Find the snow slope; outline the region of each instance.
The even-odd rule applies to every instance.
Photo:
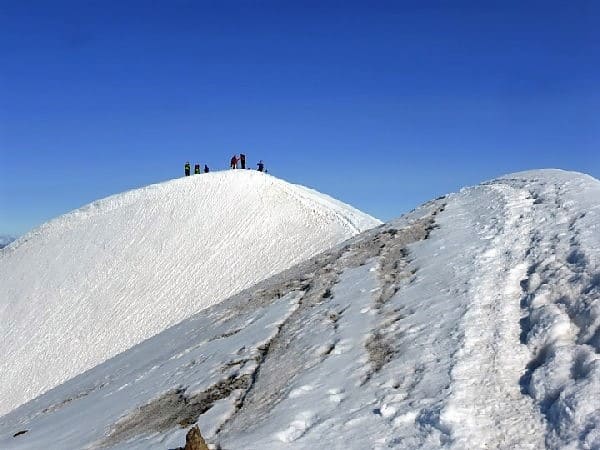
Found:
[[[554,170],[512,174],[432,201],[395,221],[360,234],[350,240],[203,311],[65,383],[0,418],[0,449],[89,448],[165,449],[183,446],[187,429],[197,422],[208,443],[223,450],[242,448],[289,449],[439,449],[600,449],[600,181],[585,175]]]
[[[215,304],[249,286],[379,223],[375,219],[325,195],[301,186],[293,185],[260,172],[239,170],[213,173],[179,179],[103,199],[47,223],[0,252],[0,415],[28,400],[203,309]]]

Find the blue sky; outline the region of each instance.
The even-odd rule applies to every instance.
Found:
[[[0,233],[20,234],[51,218],[105,196],[182,175],[184,161],[206,163],[214,170],[226,168],[231,154],[245,152],[252,166],[262,158],[273,175],[323,191],[387,221],[433,197],[512,171],[548,167],[582,171],[600,178],[600,26],[600,2],[591,1],[441,1],[319,2],[265,1],[2,1],[0,9]]]

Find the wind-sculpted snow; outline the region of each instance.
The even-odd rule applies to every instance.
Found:
[[[183,178],[114,196],[99,201],[47,223],[0,252],[0,407],[1,414],[203,309],[379,223],[374,219],[343,203],[304,187],[290,184],[262,173],[237,170]]]
[[[439,449],[535,449],[600,448],[600,294],[599,290],[600,234],[600,182],[588,176],[560,171],[535,171],[510,175],[433,201],[398,220],[363,233],[338,246],[257,285],[186,320],[0,418],[0,449],[43,448],[59,442],[61,448],[174,449],[184,444],[186,429],[196,422],[210,446],[224,450],[240,448]]]

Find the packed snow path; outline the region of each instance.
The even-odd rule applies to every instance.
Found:
[[[207,442],[224,450],[239,448],[307,448],[372,449],[397,448],[600,449],[600,232],[600,182],[588,176],[559,171],[537,171],[515,174],[433,201],[397,221],[364,233],[338,247],[266,281],[175,326],[0,418],[0,448],[41,448],[59,442],[61,448],[176,448],[183,444],[186,428],[197,421]]]
[[[375,219],[323,194],[258,172],[237,170],[187,177],[109,197],[47,223],[0,252],[0,415],[26,401],[205,308],[379,223]]]

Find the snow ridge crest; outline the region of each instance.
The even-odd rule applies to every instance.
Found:
[[[0,253],[0,298],[6,299],[0,307],[0,323],[9,325],[0,329],[0,408],[1,414],[203,309],[354,235],[379,224],[378,220],[328,196],[256,171],[232,170],[182,178],[126,192],[97,201],[47,223],[23,237]]]

